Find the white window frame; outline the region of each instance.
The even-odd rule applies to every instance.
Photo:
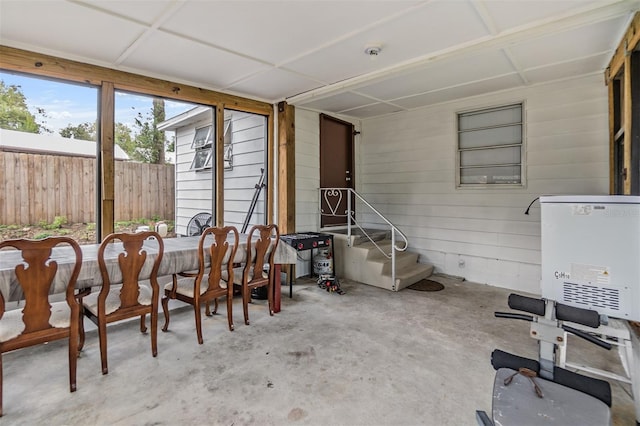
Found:
[[[225,170],[233,170],[233,152],[232,133],[231,129],[232,127],[231,117],[225,119],[224,128],[224,156],[223,161]]]
[[[196,128],[191,146],[194,151],[194,157],[190,166],[190,170],[195,171],[200,171],[212,168],[213,148],[214,133],[212,124],[202,127]],[[233,170],[233,152],[231,128],[231,118],[225,119],[224,130],[224,170]],[[200,167],[196,166],[200,157],[204,155],[204,151],[207,151],[206,158]],[[203,134],[206,130],[206,138],[198,138],[198,134]]]
[[[198,171],[207,169],[211,169],[213,139],[212,135],[213,131],[213,125],[209,125],[204,127],[196,128],[194,135],[194,139],[191,145],[191,149],[194,149],[194,156],[189,170]],[[203,134],[206,130],[206,137],[203,139],[197,138],[198,134]],[[198,167],[199,159],[204,155],[205,157],[204,162]]]
[[[526,182],[525,115],[525,101],[515,101],[496,106],[490,106],[457,112],[455,122],[456,146],[456,166],[455,173],[456,187],[461,189],[468,188],[521,188],[526,187]],[[460,148],[461,136],[462,133],[471,133],[475,131],[485,130],[489,128],[509,127],[520,125],[520,142],[509,144],[489,144],[477,147],[465,148]],[[485,182],[463,183],[461,175],[463,169],[487,167],[517,166],[520,165],[520,182],[507,182],[503,183],[497,182]],[[461,166],[461,158],[465,151],[483,151],[510,147],[520,147],[520,163],[503,163],[469,166]],[[463,117],[517,107],[520,106],[521,120],[517,122],[504,123],[494,126],[463,129],[460,129],[460,121]]]

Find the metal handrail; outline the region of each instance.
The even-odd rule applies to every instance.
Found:
[[[391,268],[392,288],[395,289],[396,277],[396,251],[406,251],[408,247],[408,240],[405,234],[396,226],[359,194],[354,190],[350,188],[319,188],[319,208],[321,216],[347,217],[347,243],[350,248],[351,244],[351,232],[352,222],[357,226],[368,239],[383,255],[391,260]],[[391,231],[391,253],[387,254],[371,237],[358,222],[351,205],[351,193],[355,196],[389,226]],[[342,200],[342,193],[347,194],[347,210],[342,214],[337,210]],[[396,233],[404,240],[404,246],[398,247],[396,241]],[[324,212],[322,208],[322,201],[324,198],[330,211],[329,213]],[[338,197],[338,202],[334,205],[332,205],[327,197]]]

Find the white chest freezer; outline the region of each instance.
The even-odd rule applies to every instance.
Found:
[[[610,317],[640,321],[640,196],[544,196],[540,198],[541,212],[541,236],[542,274],[541,291],[543,297],[574,306],[593,309]]]

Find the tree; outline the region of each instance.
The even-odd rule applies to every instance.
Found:
[[[116,123],[114,131],[115,143],[123,149],[127,154],[130,158],[134,158],[134,154],[136,149],[135,142],[131,136],[132,130],[126,125],[122,123]]]
[[[93,141],[97,141],[96,132],[96,124],[87,122],[88,123],[83,123],[76,126],[69,124],[65,128],[60,130],[59,134],[64,137],[69,138],[80,140]]]
[[[139,132],[135,138],[136,149],[133,154],[132,158],[138,161],[157,164],[165,164],[165,139],[164,132],[157,129],[157,125],[161,122],[165,120],[165,107],[164,100],[159,98],[154,98],[152,109],[147,113],[145,118],[140,112],[135,120],[135,124]]]
[[[0,128],[32,133],[41,133],[48,130],[41,125],[37,123],[36,118],[29,110],[26,101],[25,97],[21,90],[21,87],[16,85],[5,85],[4,81],[0,80]],[[38,113],[45,116],[44,109],[38,109]]]

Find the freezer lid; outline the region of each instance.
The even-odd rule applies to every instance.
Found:
[[[560,195],[558,196],[541,196],[539,201],[542,203],[556,203],[589,204],[640,204],[640,196],[620,195]]]

